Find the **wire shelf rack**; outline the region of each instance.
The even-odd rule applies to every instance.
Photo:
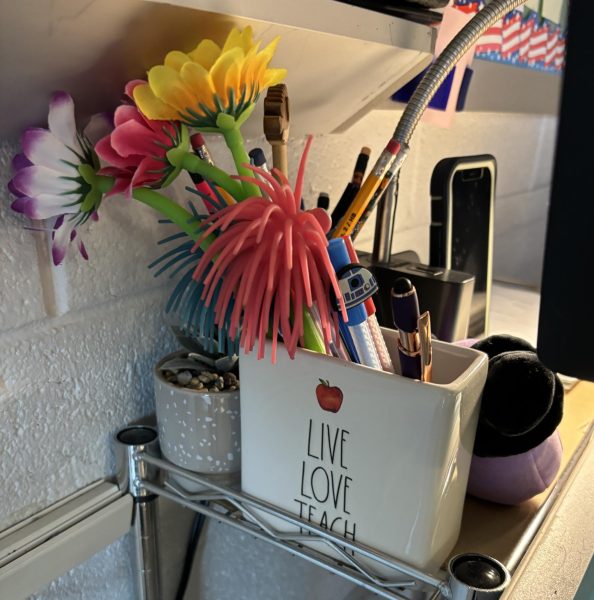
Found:
[[[138,487],[192,510],[246,532],[256,538],[283,549],[368,590],[383,598],[398,600],[435,600],[451,597],[445,571],[434,574],[423,571],[360,543],[354,543],[297,517],[286,511],[230,487],[219,485],[206,476],[201,476],[144,452],[139,452],[134,459],[158,469],[159,477],[150,480],[142,478],[135,482]],[[202,491],[195,493],[189,492],[169,478],[164,478],[166,474],[182,477],[202,487]],[[331,557],[310,546],[313,541],[317,547],[324,546],[331,549],[336,558]],[[283,527],[271,526],[269,518],[277,523],[281,520]]]

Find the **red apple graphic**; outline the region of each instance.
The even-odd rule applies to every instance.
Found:
[[[319,405],[323,410],[335,413],[339,411],[343,401],[343,392],[337,387],[331,387],[328,381],[320,379],[320,384],[317,385],[316,390],[316,395]]]

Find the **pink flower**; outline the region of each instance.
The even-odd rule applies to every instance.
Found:
[[[172,121],[158,121],[147,119],[135,105],[123,104],[116,109],[114,117],[115,128],[109,135],[99,140],[95,147],[98,156],[108,165],[101,170],[101,174],[115,177],[116,182],[109,194],[123,193],[131,197],[133,188],[144,186],[155,188],[163,187],[172,181],[178,172],[167,159],[167,151],[182,145],[187,137],[187,129],[179,123]],[[146,83],[141,81],[131,81],[126,87],[126,94],[132,98],[133,89],[138,85]],[[187,138],[184,143],[189,147]]]
[[[302,211],[300,205],[305,162],[311,141],[311,136],[306,145],[299,169],[294,192],[285,177],[279,170],[274,170],[277,179],[258,167],[249,167],[265,181],[252,177],[238,177],[258,185],[265,197],[252,197],[220,210],[203,221],[195,249],[211,234],[216,233],[216,238],[203,253],[194,274],[194,279],[204,285],[202,297],[207,308],[214,306],[215,324],[226,329],[231,340],[241,330],[240,345],[249,353],[258,339],[258,358],[263,358],[266,334],[272,327],[272,363],[276,358],[277,332],[280,332],[289,355],[294,358],[297,343],[304,335],[303,309],[315,305],[320,316],[323,335],[327,348],[332,338],[337,336],[337,321],[329,300],[331,288],[339,300],[345,321],[347,317],[335,273],[328,256],[326,235],[331,225],[329,216],[322,208]]]
[[[90,219],[96,220],[103,193],[97,187],[99,179],[96,174],[100,163],[86,134],[76,131],[73,100],[66,92],[55,92],[52,97],[49,106],[48,129],[30,128],[25,131],[21,139],[23,154],[16,155],[13,161],[14,176],[8,184],[9,189],[16,198],[10,208],[34,220],[55,218],[52,235],[52,255],[54,264],[61,264],[71,241],[77,238],[77,230]],[[107,130],[103,116],[99,116],[90,123],[92,130],[101,129],[101,136]],[[79,235],[77,246],[84,259],[88,258],[85,247]]]

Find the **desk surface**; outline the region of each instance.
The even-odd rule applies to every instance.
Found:
[[[580,381],[565,397],[565,411],[559,430],[563,446],[563,458],[558,477],[559,486],[552,485],[545,492],[517,506],[503,506],[468,496],[465,504],[460,537],[452,554],[463,552],[481,552],[494,557],[507,565],[513,565],[522,560],[512,580],[512,587],[505,597],[520,600],[572,599],[594,551],[594,445],[589,434],[594,420],[594,384]],[[534,541],[524,555],[524,540],[540,510],[551,494],[552,506],[540,528],[536,531]],[[544,540],[550,540],[545,547]]]
[[[566,478],[555,492],[559,491],[551,509],[516,570],[510,587],[503,597],[508,600],[572,600],[594,553],[594,441],[585,439],[594,421],[594,383],[580,382],[565,397],[565,413],[559,429],[563,445],[563,457],[559,477]],[[507,507],[468,497],[465,506],[461,535],[453,553],[472,551],[484,552],[508,564],[518,558],[515,551],[526,531],[554,488],[551,488],[529,501],[515,507]],[[490,333],[513,333],[535,344],[538,319],[539,293],[524,288],[496,283],[492,289]],[[575,460],[576,450],[587,443],[580,458]]]

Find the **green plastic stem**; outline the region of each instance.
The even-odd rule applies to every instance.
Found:
[[[192,239],[196,240],[198,236],[197,230],[199,223],[194,215],[170,199],[155,191],[147,188],[140,187],[135,189],[132,194],[135,199],[149,206],[174,223]],[[215,236],[211,234],[202,242],[200,246],[205,251],[215,239]]]
[[[206,179],[213,182],[226,191],[237,201],[241,201],[247,197],[245,192],[240,182],[231,178],[231,176],[221,169],[201,159],[193,153],[187,152],[183,157],[181,163],[181,167],[191,173],[200,175]]]
[[[238,174],[245,176],[253,177],[254,173],[243,165],[250,164],[250,160],[244,146],[244,140],[238,127],[231,128],[220,129],[223,135],[226,143],[232,155]],[[261,190],[253,183],[243,181],[241,183],[246,197],[253,197],[251,196],[261,197]]]

